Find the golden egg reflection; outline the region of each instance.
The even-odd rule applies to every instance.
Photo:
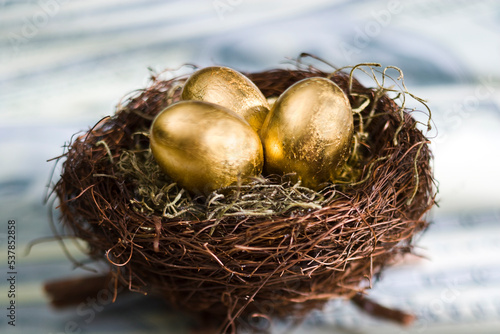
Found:
[[[335,83],[328,79],[319,77],[305,79],[294,84],[283,93],[274,104],[264,123],[260,134],[264,148],[266,173],[296,173],[297,179],[301,179],[303,185],[315,189],[319,188],[324,182],[334,179],[336,174],[342,167],[348,157],[353,135],[353,118],[350,104],[345,94]]]
[[[211,103],[199,101],[181,101],[168,107],[158,114],[151,127],[150,140],[150,146],[155,159],[163,171],[176,182],[191,192],[201,194],[207,194],[215,190],[260,174],[263,166],[263,149],[259,136],[244,119],[228,109]]]
[[[244,118],[252,127],[256,131],[260,130],[269,110],[269,106],[267,101],[263,94],[253,82],[241,73],[227,67],[215,66],[211,66],[197,71],[191,75],[184,85],[181,95],[182,100],[196,100],[214,103],[225,107],[233,111]]]

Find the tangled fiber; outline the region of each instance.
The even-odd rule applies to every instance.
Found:
[[[351,156],[344,172],[333,184],[318,192],[303,187],[286,176],[269,175],[256,178],[249,184],[232,186],[215,192],[207,197],[193,197],[161,173],[149,150],[148,132],[154,115],[178,100],[186,76],[165,80],[153,75],[150,87],[136,93],[117,108],[116,114],[102,120],[86,133],[73,140],[64,156],[61,176],[53,189],[58,198],[62,224],[72,234],[88,243],[88,253],[91,258],[108,261],[114,280],[134,291],[159,294],[175,307],[185,311],[207,315],[219,321],[219,332],[236,332],[238,320],[293,316],[300,317],[322,306],[331,298],[356,298],[366,290],[383,268],[401,255],[412,252],[414,236],[426,228],[425,213],[434,205],[435,189],[430,163],[432,158],[428,141],[405,105],[405,97],[412,96],[405,88],[401,78],[393,79],[375,64],[363,64],[328,72],[303,64],[300,57],[293,69],[276,69],[247,75],[261,90],[266,97],[276,97],[292,84],[304,78],[318,76],[331,78],[346,93],[353,108],[356,132]],[[367,74],[376,85],[372,89],[364,86],[353,77],[357,72]],[[399,89],[384,87],[390,79]]]

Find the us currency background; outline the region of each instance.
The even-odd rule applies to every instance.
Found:
[[[411,0],[371,1],[320,0],[302,1],[225,0],[165,1],[146,0],[70,1],[56,0],[20,1],[2,0],[0,7],[0,332],[5,333],[158,333],[188,333],[189,319],[180,317],[153,297],[129,296],[103,309],[93,308],[80,312],[70,309],[60,312],[49,307],[40,286],[47,280],[88,274],[72,265],[55,241],[37,244],[26,256],[28,242],[53,235],[48,220],[48,208],[43,202],[54,163],[46,161],[59,155],[73,134],[88,129],[101,118],[114,112],[114,107],[127,92],[146,86],[151,71],[159,72],[167,68],[185,70],[182,65],[188,63],[204,66],[219,64],[245,71],[255,71],[286,66],[287,59],[295,58],[302,52],[312,53],[339,67],[368,61],[397,66],[404,71],[407,87],[416,95],[427,99],[433,113],[435,128],[427,134],[433,141],[435,175],[439,182],[438,206],[431,213],[432,226],[419,241],[419,251],[426,259],[415,258],[387,270],[370,292],[370,296],[383,304],[414,312],[419,317],[414,327],[404,328],[367,317],[346,301],[334,300],[322,311],[315,312],[298,328],[291,329],[277,323],[272,332],[320,333],[500,333],[500,178],[497,173],[500,159],[500,4],[496,1]],[[8,261],[9,221],[15,221],[16,249],[15,284],[16,326],[8,325],[10,278]],[[68,246],[77,259],[82,259],[77,246],[70,242]]]

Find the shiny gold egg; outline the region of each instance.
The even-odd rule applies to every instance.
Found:
[[[263,149],[259,136],[243,118],[224,107],[203,101],[181,101],[168,107],[158,114],[152,124],[150,132],[150,146],[155,159],[163,171],[173,180],[191,192],[199,194],[207,194],[214,190],[230,185],[240,180],[244,181],[246,178],[260,174],[263,166]]]
[[[272,109],[272,106],[273,108],[275,102],[277,101],[278,97],[279,96],[271,96],[273,97],[268,97],[267,100],[268,104],[270,109]]]
[[[181,95],[182,100],[199,100],[214,103],[225,107],[233,111],[244,118],[252,127],[255,131],[259,131],[269,111],[269,106],[267,101],[262,93],[254,83],[241,73],[226,67],[215,66],[211,67],[207,67],[197,71],[190,76],[184,85]]]
[[[289,87],[278,99],[274,104],[263,125],[261,132],[261,137],[264,148],[265,162],[265,168],[267,173],[296,173],[297,178],[302,180],[302,184],[315,190],[324,182],[334,179],[336,174],[348,158],[353,134],[353,117],[349,100],[342,90],[333,82],[325,78],[315,77],[302,80]]]

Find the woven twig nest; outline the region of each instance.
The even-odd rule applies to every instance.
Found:
[[[293,71],[280,69],[246,74],[261,90],[266,97],[276,97],[292,84],[304,78],[317,76],[330,78],[347,94],[354,112],[356,132],[352,155],[340,180],[318,192],[294,184],[285,177],[271,176],[261,177],[246,185],[238,185],[217,191],[207,197],[193,197],[162,175],[149,150],[148,130],[155,115],[167,106],[177,101],[186,77],[163,80],[153,76],[151,85],[119,106],[115,115],[102,120],[85,134],[78,137],[68,146],[60,180],[54,188],[60,203],[61,220],[75,235],[88,243],[90,257],[107,261],[116,280],[131,290],[159,294],[181,310],[209,315],[220,320],[220,331],[235,330],[236,320],[257,315],[267,317],[302,316],[335,297],[353,298],[370,286],[372,277],[398,256],[412,251],[412,239],[428,225],[423,216],[434,203],[434,185],[430,167],[431,153],[426,139],[410,112],[395,102],[408,94],[405,88],[391,99],[392,90],[376,83],[374,88],[363,87],[353,76],[357,69],[368,74],[375,73],[372,66],[365,70],[360,65],[329,73],[299,63]],[[383,81],[388,77],[380,71]]]

